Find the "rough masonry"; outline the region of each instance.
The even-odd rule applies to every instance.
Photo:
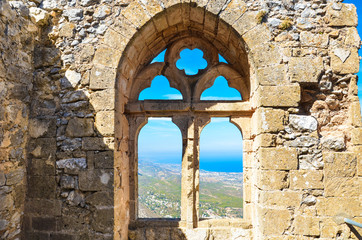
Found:
[[[345,224],[339,224],[333,219],[340,214],[362,223],[362,126],[356,74],[359,70],[358,48],[362,45],[356,29],[357,19],[355,6],[336,0],[201,0],[195,1],[167,0],[32,0],[14,1],[2,0],[0,6],[0,239],[7,239],[215,239],[357,239],[356,231]],[[184,99],[185,106],[196,106],[197,111],[219,111],[224,107],[224,115],[243,115],[242,119],[232,120],[242,129],[244,140],[244,219],[199,220],[197,214],[175,221],[137,220],[132,205],[137,192],[136,172],[137,168],[136,148],[137,128],[143,124],[130,116],[135,112],[146,116],[148,112],[164,112],[168,107],[159,102],[153,104],[139,103],[136,96],[148,85],[139,82],[142,71],[156,55],[181,39],[198,39],[204,44],[196,47],[213,46],[242,78],[242,82],[226,79],[237,89],[244,92],[242,105],[191,105],[198,96],[193,87],[178,90],[196,97]],[[210,80],[200,81],[203,76],[216,74],[205,71],[193,80],[201,90]],[[178,122],[182,132],[189,130],[189,126],[183,121]],[[200,120],[192,127],[198,131],[205,123]],[[197,162],[197,156],[189,155],[192,163]],[[143,109],[133,108],[141,104]],[[192,188],[189,193],[197,194]]]

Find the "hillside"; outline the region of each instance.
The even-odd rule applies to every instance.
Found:
[[[181,193],[181,166],[176,164],[163,164],[153,163],[146,161],[140,161],[139,166],[139,218],[155,218],[159,217],[168,218],[180,218],[180,213],[181,203],[180,199]],[[231,218],[242,217],[242,173],[235,173],[213,172],[200,170],[200,217],[205,218],[211,217],[214,218]]]

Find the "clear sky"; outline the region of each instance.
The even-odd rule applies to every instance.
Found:
[[[203,130],[201,134],[200,145],[200,168],[205,170],[216,171],[242,171],[242,144],[240,131],[226,118],[212,118],[212,121]],[[182,140],[181,133],[177,126],[173,124],[170,118],[150,118],[147,124],[141,129],[139,137],[139,159],[147,160],[166,163],[181,163]],[[140,93],[139,99],[182,99],[181,93],[176,89],[170,87],[167,78],[158,75],[153,81],[151,87],[144,90]],[[180,69],[185,70],[185,74],[192,75],[197,74],[198,70],[206,67],[207,63],[203,56],[203,51],[196,49],[192,50],[186,49],[180,53],[181,58],[176,62],[176,66]],[[241,100],[240,93],[236,90],[228,87],[226,79],[222,77],[218,77],[215,81],[214,86],[204,91],[201,96],[201,100],[214,100],[218,99],[231,100]],[[356,5],[360,23],[362,23],[362,0],[345,0],[344,3],[352,3]],[[151,62],[163,62],[165,51],[163,51]],[[362,80],[358,82],[359,91],[358,94],[362,100]],[[362,35],[362,24],[358,26],[359,35]],[[225,59],[219,55],[219,61],[227,63]],[[358,76],[362,78],[362,65],[360,62],[361,70]],[[362,55],[362,49],[358,52]]]

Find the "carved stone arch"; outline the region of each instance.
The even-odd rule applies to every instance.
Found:
[[[169,47],[175,42],[184,38],[197,38],[209,43],[213,47],[226,59],[231,68],[235,70],[242,79],[232,80],[237,79],[229,76],[230,86],[239,90],[241,84],[243,90],[248,89],[247,93],[241,92],[245,100],[253,89],[254,71],[251,67],[256,65],[249,56],[255,46],[248,44],[254,42],[244,38],[244,34],[248,34],[255,26],[255,16],[247,13],[236,16],[218,15],[222,11],[232,13],[240,12],[237,4],[229,4],[228,1],[217,10],[208,7],[201,1],[190,3],[180,3],[174,4],[170,1],[166,1],[164,6],[155,11],[149,12],[134,19],[127,19],[127,9],[122,12],[124,21],[128,23],[125,31],[116,26],[110,28],[105,35],[105,43],[104,48],[108,49],[112,54],[109,62],[97,62],[97,56],[105,52],[100,47],[95,54],[95,69],[99,63],[116,70],[115,95],[116,100],[115,109],[115,130],[116,144],[114,168],[117,169],[117,175],[120,179],[115,178],[115,206],[114,210],[115,222],[115,239],[127,239],[129,224],[133,224],[130,216],[135,214],[135,209],[130,208],[130,191],[134,191],[129,187],[130,165],[130,151],[127,147],[130,131],[127,121],[121,121],[125,118],[126,104],[136,100],[134,96],[150,83],[151,77],[138,77],[141,72],[151,61],[155,57],[164,49]],[[154,74],[161,72],[170,81],[170,85],[178,89],[183,95],[184,101],[190,102],[193,95],[191,88],[181,88],[187,84],[172,85],[172,79],[178,78],[178,74],[172,75],[161,62],[156,69],[150,70]],[[111,33],[118,34],[119,38],[124,40],[119,48],[107,43],[106,39]],[[134,0],[129,7],[130,11],[141,4]],[[234,109],[249,109],[250,104],[246,104]],[[198,81],[203,72],[194,78],[194,84]],[[120,59],[117,66],[114,60],[118,55]],[[221,66],[217,71],[224,71]],[[263,35],[270,34],[268,29],[264,30],[269,32]],[[146,6],[145,11],[150,11]],[[259,58],[255,55],[254,60]]]
[[[223,76],[227,80],[228,86],[236,89],[241,94],[243,101],[248,101],[250,97],[250,90],[248,87],[246,79],[240,75],[240,74],[225,63],[219,63],[202,76],[196,84],[194,92],[193,99],[196,101],[200,100],[201,95],[206,89],[211,87],[214,83],[215,79],[220,76]]]

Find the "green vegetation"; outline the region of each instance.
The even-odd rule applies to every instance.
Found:
[[[263,20],[267,13],[268,12],[261,10],[263,11],[258,12],[258,14],[256,16],[256,20],[258,24],[261,24]]]
[[[170,165],[159,165],[143,161],[139,165],[139,175],[138,179],[139,193],[139,217],[144,218],[162,217],[163,218],[180,218],[181,212],[181,171],[180,166]],[[200,176],[200,217],[207,218],[218,218],[222,217],[233,218],[238,218],[242,217],[242,174],[238,173],[218,173],[201,171]]]

